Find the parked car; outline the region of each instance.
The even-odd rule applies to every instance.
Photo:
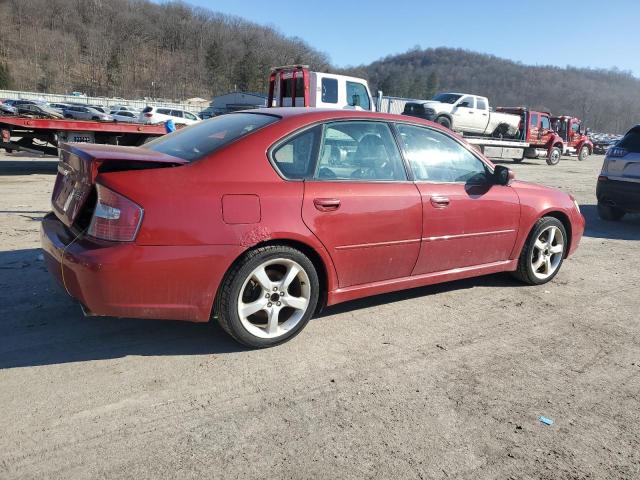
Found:
[[[516,180],[507,166],[495,166],[462,138],[434,123],[395,115],[349,110],[274,108],[231,113],[178,130],[139,147],[86,144],[64,144],[52,199],[53,210],[42,222],[42,245],[49,270],[82,305],[87,314],[185,320],[203,323],[214,317],[238,342],[255,347],[268,347],[293,338],[322,306],[376,294],[508,270],[527,284],[547,284],[558,272],[564,259],[576,250],[584,229],[584,220],[572,196],[558,190]]]
[[[139,116],[140,123],[154,124],[163,123],[171,119],[176,124],[191,125],[201,120],[197,115],[191,112],[184,110],[172,108],[168,108],[147,106],[142,111]]]
[[[141,109],[124,105],[115,105],[111,107],[112,112],[113,111],[126,111],[135,112],[137,116],[140,113]]]
[[[137,114],[133,112],[123,110],[117,111],[119,110],[114,110],[110,112],[110,114],[114,121],[121,122],[134,123],[138,123],[139,119]]]
[[[18,115],[23,115],[39,117],[52,118],[56,118],[60,119],[64,116],[56,110],[50,107],[45,103],[38,103],[36,104],[23,104],[16,106]]]
[[[49,107],[52,108],[62,114],[64,114],[64,110],[70,107],[70,104],[64,103],[48,103]]]
[[[600,217],[605,220],[614,221],[620,220],[626,213],[635,212],[640,212],[640,184],[638,180],[640,176],[640,124],[630,130],[616,145],[608,148],[598,180],[596,190],[598,212]]]
[[[110,121],[114,118],[110,115],[99,111],[92,107],[84,106],[73,105],[64,110],[64,118],[69,118],[83,120],[89,120]]]
[[[17,109],[10,103],[6,100],[2,101],[0,101],[0,114],[3,115],[14,115],[17,113]]]
[[[432,100],[415,102],[407,102],[403,114],[431,120],[455,131],[471,134],[516,138],[519,134],[520,116],[492,111],[486,97],[462,93],[438,93]]]
[[[110,109],[101,105],[86,105],[102,113],[107,114],[109,113]]]

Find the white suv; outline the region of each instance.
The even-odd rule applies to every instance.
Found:
[[[174,121],[175,124],[189,125],[197,122],[201,120],[196,114],[183,110],[172,108],[146,106],[141,112],[139,118],[140,123],[154,124],[163,123],[170,119]]]

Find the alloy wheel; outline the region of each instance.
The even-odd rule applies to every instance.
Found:
[[[554,274],[562,261],[565,245],[565,240],[562,232],[556,225],[551,225],[540,232],[534,243],[530,260],[532,271],[536,278],[543,280],[548,278]]]
[[[311,288],[308,274],[301,265],[291,259],[279,258],[269,260],[262,263],[249,274],[241,287],[238,299],[238,314],[242,325],[251,334],[261,338],[276,338],[285,334],[293,328],[302,320],[309,306],[311,295]]]

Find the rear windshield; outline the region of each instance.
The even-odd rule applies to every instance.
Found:
[[[145,147],[151,150],[163,153],[189,161],[195,161],[207,155],[239,138],[249,134],[258,129],[279,120],[279,118],[273,115],[249,113],[232,113],[196,123],[188,127],[183,128],[175,132],[158,138],[146,144]]]
[[[629,152],[640,153],[640,127],[635,127],[626,134],[622,139],[617,146],[622,148]]]
[[[148,106],[146,107],[141,111],[144,113],[148,113],[152,111],[154,107]]]

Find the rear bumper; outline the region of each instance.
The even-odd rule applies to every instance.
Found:
[[[599,179],[597,183],[596,194],[598,202],[614,206],[629,212],[636,212],[640,211],[640,183],[608,179],[603,181]]]
[[[48,270],[70,295],[81,303],[88,314],[109,316],[181,320],[204,322],[209,320],[214,297],[225,272],[242,250],[240,246],[224,245],[182,246],[144,246],[133,244],[100,243],[83,237],[76,238],[52,213],[43,218],[41,230],[41,241]]]

